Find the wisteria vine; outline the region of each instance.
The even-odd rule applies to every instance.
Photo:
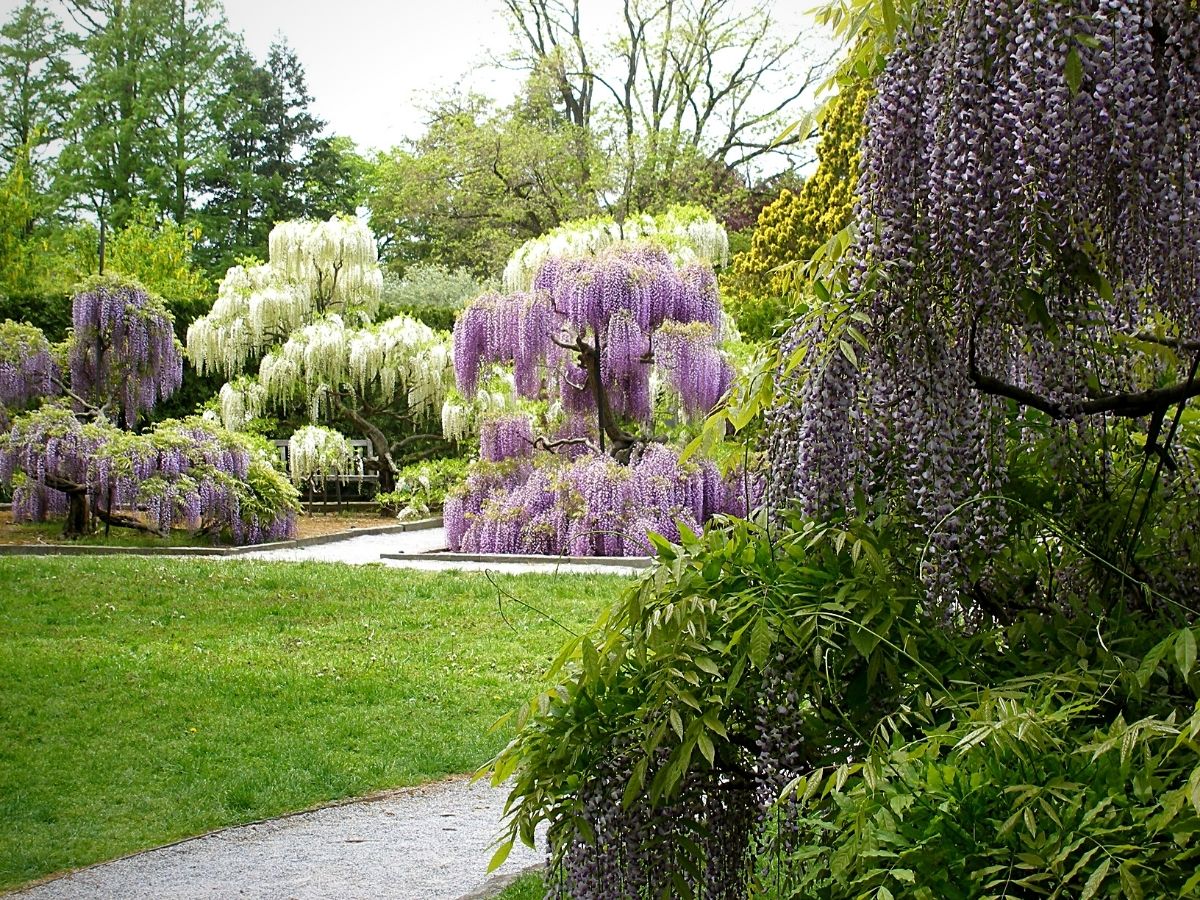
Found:
[[[267,450],[248,437],[237,435],[199,417],[161,422],[145,434],[135,435],[103,422],[84,423],[63,405],[51,404],[17,419],[8,433],[0,436],[0,480],[13,486],[13,522],[38,522],[67,514],[71,494],[84,496],[90,512],[104,522],[166,534],[174,527],[212,534],[215,540],[227,535],[235,543],[258,543],[294,535],[297,492],[272,465]]]
[[[88,283],[74,296],[72,312],[73,330],[68,359],[71,389],[77,401],[101,410],[114,403],[113,417],[122,419],[127,427],[133,427],[142,413],[150,410],[159,401],[172,395],[182,383],[182,349],[174,334],[172,320],[163,303],[139,286],[122,280],[102,277]]]
[[[1174,0],[1078,0],[1064,6],[1017,0],[968,0],[924,7],[898,38],[868,104],[857,212],[858,239],[846,268],[846,305],[831,304],[792,333],[791,345],[806,355],[790,396],[774,416],[772,450],[775,487],[816,515],[851,507],[856,490],[871,503],[885,496],[902,503],[932,538],[927,577],[944,586],[968,548],[993,548],[1003,533],[1004,509],[990,500],[1004,480],[1010,404],[1055,423],[1067,443],[1092,433],[1088,418],[1146,417],[1151,449],[1166,409],[1200,393],[1192,364],[1200,339],[1200,17],[1196,4]],[[1163,362],[1163,348],[1177,352],[1175,363]]]

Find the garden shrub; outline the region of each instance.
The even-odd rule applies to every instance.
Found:
[[[762,208],[747,251],[737,254],[722,284],[728,310],[745,336],[759,341],[780,333],[792,324],[798,294],[798,268],[852,221],[853,193],[857,182],[864,113],[870,91],[860,77],[842,83],[840,91],[827,105],[821,120],[821,137],[817,146],[818,167],[796,192],[785,187],[776,199]]]
[[[390,274],[385,275],[381,292],[379,321],[399,315],[411,316],[438,331],[451,331],[458,311],[472,298],[489,289],[490,283],[476,279],[466,268],[451,269],[436,263],[417,263],[407,268],[403,277],[397,278]]]
[[[403,521],[419,519],[435,514],[443,509],[448,495],[466,476],[469,463],[466,458],[448,458],[419,462],[403,467],[397,475],[395,491],[377,494],[374,501],[380,506],[381,515],[392,516]]]

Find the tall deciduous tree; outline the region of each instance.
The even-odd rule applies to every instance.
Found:
[[[805,36],[784,31],[766,2],[747,7],[735,0],[623,0],[619,32],[607,37],[589,31],[579,0],[505,0],[520,45],[518,59],[554,82],[564,113],[582,129],[606,122],[614,135],[608,149],[619,166],[620,214],[653,207],[701,162],[734,171],[770,153],[790,157],[801,151],[806,135],[798,131],[779,139],[784,120],[816,83],[824,62],[806,58]]]
[[[412,144],[380,155],[367,183],[372,228],[381,236],[383,257],[392,267],[401,268],[413,261],[429,260],[451,267],[465,266],[480,276],[495,273],[518,245],[566,221],[598,212],[597,185],[591,178],[597,167],[590,164],[586,178],[575,155],[576,128],[563,122],[532,85],[529,92],[512,106],[498,112],[478,97],[452,98],[435,110],[426,135]]]
[[[71,140],[64,160],[78,178],[78,190],[104,227],[123,225],[138,197],[162,195],[166,174],[162,168],[145,164],[158,156],[159,131],[156,126],[154,96],[157,87],[154,57],[156,10],[150,0],[69,0],[67,10],[82,32],[81,47],[87,61],[71,120]]]

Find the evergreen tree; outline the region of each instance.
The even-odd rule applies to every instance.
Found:
[[[294,50],[282,38],[271,45],[265,67],[269,76],[266,92],[262,98],[261,111],[263,129],[259,153],[260,162],[256,168],[264,190],[265,230],[269,230],[275,222],[302,217],[304,212],[304,180],[307,160],[325,123],[308,110],[313,98],[308,94],[304,69]]]

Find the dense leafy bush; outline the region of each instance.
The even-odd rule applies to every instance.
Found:
[[[409,267],[401,279],[385,273],[381,292],[379,317],[381,321],[401,314],[411,316],[437,330],[452,331],[457,312],[471,299],[489,288],[489,283],[480,281],[464,268],[453,269],[434,263],[418,263]]]
[[[375,500],[383,514],[405,520],[419,519],[436,513],[444,507],[448,495],[466,476],[469,462],[464,458],[446,458],[415,463],[401,469],[397,477],[395,489],[390,492],[377,494]]]
[[[1088,883],[1109,897],[1136,880],[1148,896],[1180,896],[1194,887],[1200,851],[1189,838],[1200,822],[1200,671],[1196,666],[1197,627],[1181,626],[1174,610],[1155,613],[1108,607],[1101,589],[1108,569],[1081,546],[1065,543],[1060,563],[1087,570],[1090,589],[1062,586],[1059,611],[1022,610],[975,632],[955,631],[927,601],[918,574],[923,547],[900,522],[820,524],[792,519],[778,532],[740,521],[660,551],[660,563],[586,634],[570,640],[553,667],[561,682],[537,696],[516,715],[522,731],[491,769],[496,781],[512,777],[513,837],[529,837],[538,822],[548,821],[556,884],[571,896],[791,896],[841,898],[887,896],[951,897],[1085,895]],[[1052,531],[1043,529],[1012,548],[1027,579],[1055,582],[1043,555]]]

